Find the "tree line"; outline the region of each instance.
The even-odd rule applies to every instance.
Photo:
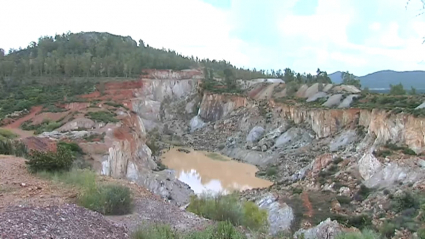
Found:
[[[33,76],[98,77],[137,77],[141,74],[143,69],[166,69],[179,70],[192,68],[205,67],[212,69],[219,74],[223,74],[225,69],[231,69],[238,78],[249,79],[267,77],[273,77],[272,71],[238,68],[223,59],[219,61],[184,56],[172,50],[154,48],[146,44],[141,39],[137,42],[130,37],[117,36],[107,33],[88,32],[84,33],[68,33],[60,35],[40,37],[37,42],[32,42],[24,49],[10,49],[7,55],[0,47],[0,77]]]

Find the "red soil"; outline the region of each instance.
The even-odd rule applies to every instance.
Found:
[[[24,122],[29,120],[33,118],[41,111],[43,107],[41,106],[34,106],[36,107],[32,107],[32,110],[31,108],[30,113],[21,118],[18,119],[11,123],[3,127],[11,129],[15,128],[19,128],[20,125]]]

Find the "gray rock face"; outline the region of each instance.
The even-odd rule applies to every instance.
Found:
[[[271,194],[267,194],[256,203],[261,209],[265,209],[268,213],[269,231],[270,235],[275,235],[280,232],[289,231],[293,220],[294,220],[294,216],[293,211],[291,207],[284,203],[279,203],[276,197]]]
[[[307,102],[312,102],[316,101],[321,98],[324,98],[328,96],[325,92],[319,92],[309,97],[306,101]]]
[[[159,195],[163,198],[173,203],[178,206],[182,206],[186,204],[190,201],[190,196],[195,194],[189,186],[182,182],[176,179],[175,174],[173,170],[165,170],[158,172],[152,172],[141,175],[136,181],[137,184],[145,186],[148,190],[155,194]]]
[[[285,123],[284,123],[277,128],[271,131],[264,136],[259,142],[259,146],[261,146],[265,145],[270,148],[270,147],[274,145],[276,138],[277,138],[288,129],[289,125]]]
[[[342,228],[337,221],[332,221],[329,217],[328,219],[322,222],[318,225],[315,227],[305,230],[306,229],[301,229],[294,234],[294,238],[297,239],[303,238],[306,239],[333,239],[337,237],[342,231]]]
[[[255,165],[265,166],[273,162],[274,156],[275,155],[264,152],[259,152],[257,151],[244,149],[236,147],[229,147],[231,148],[226,148],[221,152],[225,155],[229,157],[239,159],[244,162]]]
[[[336,94],[329,97],[329,99],[322,105],[327,107],[331,107],[335,106],[340,105],[343,95],[341,94]]]
[[[256,127],[252,128],[248,135],[247,134],[246,141],[249,143],[253,143],[258,141],[263,135],[265,131],[265,129],[263,127],[259,126],[254,126]]]
[[[194,117],[193,117],[190,122],[190,131],[191,133],[198,129],[199,129],[205,126],[205,122],[203,122],[203,121],[198,115]]]
[[[300,147],[312,141],[312,139],[308,133],[303,129],[299,128],[291,128],[283,134],[277,139],[275,144],[274,147],[282,147],[290,145],[292,145],[296,147]]]
[[[359,161],[358,163],[359,165],[359,172],[363,179],[367,180],[372,177],[375,173],[379,171],[381,167],[381,163],[378,161],[374,155],[370,153],[366,153]]]
[[[309,98],[318,93],[319,91],[319,83],[315,83],[307,89],[304,96],[305,98]]]
[[[354,130],[350,130],[344,132],[331,141],[329,147],[330,147],[330,151],[333,152],[338,151],[338,149],[352,143],[353,142],[357,139],[357,135],[355,131]]]
[[[44,137],[56,139],[62,139],[67,138],[75,140],[76,139],[80,139],[90,135],[94,134],[93,132],[85,131],[72,131],[64,132],[53,131],[49,132],[42,132],[44,133],[40,134],[40,137]]]
[[[327,92],[332,89],[333,85],[334,84],[327,84],[325,87],[324,85],[323,92]]]
[[[406,184],[419,182],[425,179],[425,170],[421,168],[402,167],[396,163],[391,163],[386,165],[379,170],[374,173],[369,179],[365,181],[365,186],[370,187],[389,187],[396,184],[398,182],[402,182]]]
[[[349,108],[351,105],[354,99],[359,97],[359,95],[353,94],[355,95],[351,95],[347,96],[339,105],[338,108]]]

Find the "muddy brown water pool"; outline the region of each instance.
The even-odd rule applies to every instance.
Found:
[[[254,188],[263,188],[272,185],[271,181],[266,180],[255,177],[255,173],[259,170],[255,166],[239,162],[217,153],[190,150],[190,153],[180,152],[177,148],[173,148],[162,154],[162,163],[167,166],[167,167],[176,171],[176,177],[181,181],[187,184],[193,189],[196,194],[209,193],[215,194],[218,193],[228,193],[234,191],[241,191]]]

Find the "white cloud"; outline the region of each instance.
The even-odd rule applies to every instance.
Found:
[[[347,70],[360,75],[383,69],[405,70],[424,69],[424,65],[418,63],[425,60],[425,49],[421,39],[425,36],[425,24],[423,16],[415,17],[421,6],[419,0],[413,0],[406,11],[404,1],[396,0],[375,0],[372,14],[364,12],[369,5],[362,1],[348,0],[319,0],[314,16],[298,16],[291,13],[291,9],[299,0],[270,0],[266,6],[263,2],[233,0],[230,9],[218,9],[199,0],[128,0],[124,1],[112,0],[83,0],[68,1],[46,0],[31,1],[27,0],[0,0],[0,4],[8,7],[0,16],[0,46],[6,49],[24,47],[42,35],[52,35],[56,33],[88,31],[103,31],[121,35],[130,35],[134,40],[142,39],[148,44],[159,48],[164,47],[184,54],[213,59],[225,59],[238,66],[243,66],[269,69],[289,67],[300,72],[313,72],[319,67],[330,72],[338,70]],[[347,31],[354,24],[365,31],[353,35],[364,39],[362,44],[354,44]],[[274,40],[272,44],[264,43],[264,40]],[[254,40],[248,39],[246,34],[254,36]],[[242,27],[245,32],[236,34]],[[18,8],[20,15],[15,15]]]

